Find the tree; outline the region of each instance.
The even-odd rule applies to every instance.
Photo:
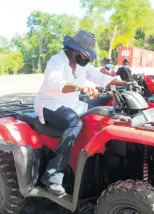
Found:
[[[130,0],[118,0],[116,4],[115,11],[111,17],[112,23],[113,26],[117,25],[118,27],[117,37],[115,39],[113,46],[114,47],[120,43],[126,45],[133,44],[134,40],[134,37],[137,29],[147,24],[147,18],[151,18],[149,16],[149,14],[151,10],[150,4],[148,0],[137,0],[139,1],[134,0],[128,1]]]
[[[28,28],[29,26],[29,32],[25,35],[21,36],[17,35],[12,39],[12,45],[18,50],[22,53],[24,60],[25,65],[22,70],[21,68],[21,73],[34,73],[38,72],[43,71],[46,65],[46,63],[53,54],[55,54],[62,48],[63,44],[62,44],[64,36],[68,34],[72,35],[78,30],[79,26],[79,21],[76,17],[65,15],[67,14],[57,15],[52,15],[38,11],[33,11],[28,18],[27,23]]]
[[[8,40],[4,37],[0,36],[0,53],[7,52],[10,50],[10,44]]]
[[[103,16],[106,24],[108,25],[108,31],[111,31],[108,35],[108,39],[109,45],[108,43],[109,56],[111,56],[111,50],[116,48],[119,45],[130,45],[135,44],[136,40],[135,39],[136,31],[141,28],[143,28],[146,36],[147,36],[148,40],[152,32],[148,31],[151,29],[154,29],[153,16],[154,18],[154,10],[152,9],[150,4],[148,0],[137,0],[139,1],[133,0],[81,0],[81,3],[82,7],[86,8],[86,17],[89,17],[93,19],[94,15],[97,15],[97,18]]]
[[[38,45],[37,46],[36,51],[38,56],[37,71],[39,72],[44,69],[44,65],[51,55],[57,52],[61,49],[63,37],[67,34],[71,34],[75,32],[78,28],[78,21],[76,17],[71,17],[65,14],[59,15],[52,15],[38,11],[33,11],[28,18],[27,24],[30,30],[29,35],[29,39],[32,39],[33,43]]]
[[[28,35],[21,36],[17,35],[13,38],[12,39],[12,46],[16,49],[20,51],[23,57],[24,61],[24,67],[21,69],[20,73],[34,73],[37,65],[37,54],[36,50],[38,45],[33,41],[33,37],[31,38],[30,39]]]
[[[6,38],[2,37],[0,37],[0,74],[6,74],[10,73],[14,74],[15,73],[22,68],[24,64],[23,59],[21,52],[12,50],[11,48],[11,44]]]
[[[1,52],[0,57],[0,72],[1,76],[3,74],[14,74],[23,67],[24,64],[23,59],[21,53],[17,51],[18,52],[11,52],[8,54],[3,53],[3,55]]]
[[[84,16],[80,23],[80,29],[84,29],[90,32],[95,34],[97,38],[96,51],[97,55],[97,59],[95,65],[99,66],[101,63],[101,58],[106,57],[108,55],[106,51],[108,48],[108,36],[109,30],[108,32],[108,27],[105,23],[103,16],[98,16],[98,14],[96,13],[92,13],[94,14],[88,15],[88,14]],[[104,50],[104,51],[101,50],[105,49]]]
[[[15,52],[11,52],[8,56],[8,66],[9,74],[16,74],[24,65],[24,63],[22,55],[19,51],[13,51]]]

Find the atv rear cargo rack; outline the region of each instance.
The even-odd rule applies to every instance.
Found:
[[[0,103],[0,118],[3,117],[15,116],[19,113],[23,111],[29,110],[33,110],[34,109],[33,104],[25,103],[20,102],[22,101],[6,101],[8,102],[4,102]]]

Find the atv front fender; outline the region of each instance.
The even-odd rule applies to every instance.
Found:
[[[84,151],[88,153],[89,155],[93,155],[96,153],[104,153],[106,149],[106,143],[111,140],[115,140],[132,142],[146,145],[150,145],[154,146],[154,132],[146,130],[141,130],[131,127],[127,127],[115,125],[111,125],[106,127],[96,135],[95,136],[84,148]]]

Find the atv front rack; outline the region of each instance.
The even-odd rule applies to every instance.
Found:
[[[34,109],[33,104],[23,103],[20,101],[6,101],[8,102],[4,102],[0,103],[0,118],[3,117],[15,116],[20,112],[27,110],[32,110]]]
[[[154,131],[154,123],[152,122],[150,123],[149,121],[148,123],[140,124],[136,126],[134,126],[134,127],[145,130]]]

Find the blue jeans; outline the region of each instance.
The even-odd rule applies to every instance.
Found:
[[[50,160],[42,178],[42,182],[46,185],[55,184],[60,184],[61,186],[63,179],[64,175],[64,171],[66,168],[69,161],[70,155],[72,148],[72,147],[76,140],[82,128],[82,122],[80,118],[72,109],[63,106],[56,111],[52,111],[48,109],[44,108],[43,110],[44,118],[46,122],[51,124],[54,128],[60,129],[64,131],[59,143],[59,145],[54,157]]]

